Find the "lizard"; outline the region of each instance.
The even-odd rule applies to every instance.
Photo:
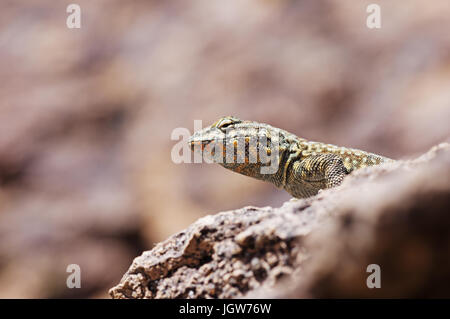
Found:
[[[221,118],[211,125],[196,132],[189,138],[188,142],[192,151],[209,152],[210,156],[214,157],[214,161],[224,167],[238,173],[274,184],[276,187],[284,189],[295,198],[303,198],[316,195],[320,190],[340,185],[345,177],[353,171],[360,168],[395,161],[390,158],[360,150],[307,140],[296,135],[268,124],[241,120],[232,116],[227,116]],[[261,169],[268,163],[276,168],[270,173],[263,173]],[[270,160],[263,162],[263,155],[271,156]],[[231,157],[225,157],[230,154],[226,152],[231,149]]]

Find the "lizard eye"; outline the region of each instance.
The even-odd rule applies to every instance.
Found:
[[[215,126],[220,129],[223,129],[232,125],[240,122],[241,121],[237,119],[232,117],[225,117],[216,122],[214,126]]]

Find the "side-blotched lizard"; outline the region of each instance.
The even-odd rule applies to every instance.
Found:
[[[317,194],[319,190],[336,186],[342,183],[345,176],[362,167],[376,165],[394,160],[382,156],[355,149],[306,140],[284,130],[266,124],[249,121],[245,121],[229,116],[220,119],[212,125],[194,133],[188,140],[192,150],[208,151],[212,156],[216,155],[221,151],[214,161],[226,168],[247,176],[270,182],[280,188],[284,189],[297,199]],[[261,172],[265,165],[271,165],[276,168],[269,173]],[[264,159],[263,155],[267,155],[271,160]],[[227,157],[227,151],[231,153],[231,157]]]

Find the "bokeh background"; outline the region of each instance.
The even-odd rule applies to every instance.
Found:
[[[68,1],[31,1],[3,0],[0,5],[0,298],[107,297],[107,290],[118,282],[136,256],[204,215],[248,205],[279,206],[290,196],[268,184],[232,173],[216,165],[198,164],[174,164],[171,160],[171,131],[181,126],[193,131],[193,120],[200,119],[206,127],[224,114],[269,123],[310,139],[360,148],[394,158],[410,158],[450,138],[450,6],[448,0],[420,1],[317,1],[257,0],[133,1],[103,0],[74,2],[81,6],[81,29],[68,29],[66,25]],[[366,8],[371,2],[381,5],[382,29],[368,29]],[[67,289],[67,264],[78,264],[81,268],[81,289]]]

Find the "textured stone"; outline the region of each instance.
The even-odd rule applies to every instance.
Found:
[[[283,297],[441,297],[450,295],[446,287],[450,278],[450,144],[441,144],[417,159],[362,169],[349,176],[340,187],[320,192],[316,197],[287,202],[280,208],[263,208],[249,207],[207,216],[200,219],[185,230],[173,236],[137,257],[119,284],[110,290],[112,298],[188,298]],[[369,289],[366,284],[368,264],[377,264],[381,267],[382,289]]]

